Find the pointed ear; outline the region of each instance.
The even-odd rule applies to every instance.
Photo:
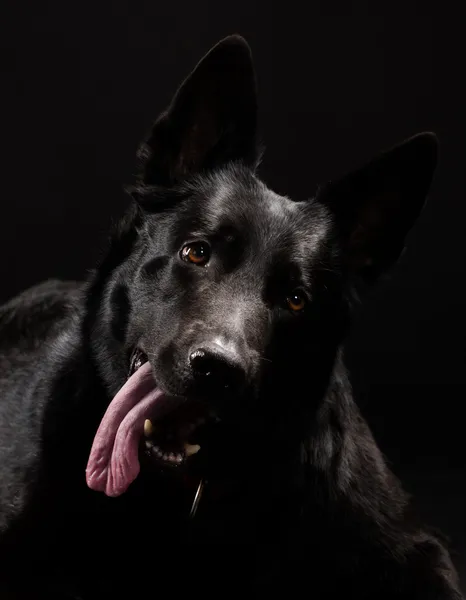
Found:
[[[173,183],[202,170],[214,168],[230,161],[240,161],[254,168],[258,159],[256,140],[257,101],[255,77],[250,48],[241,36],[230,36],[220,42],[210,50],[179,88],[167,110],[157,119],[147,140],[142,145],[138,154],[141,166],[140,182],[150,185],[165,185]]]
[[[360,275],[368,282],[374,280],[395,262],[403,251],[406,236],[423,208],[437,162],[437,137],[431,133],[422,133],[409,139],[380,156],[364,167],[344,177],[338,181],[327,184],[318,193],[317,200],[325,204],[333,215],[343,243],[343,260],[350,269]]]

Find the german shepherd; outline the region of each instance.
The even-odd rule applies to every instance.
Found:
[[[406,236],[423,207],[436,164],[437,142],[433,133],[418,134],[356,171],[319,188],[314,198],[300,202],[274,193],[255,175],[261,154],[256,128],[256,86],[249,45],[239,36],[230,36],[214,47],[181,85],[167,110],[158,118],[138,153],[139,167],[128,212],[111,237],[107,253],[85,283],[49,281],[27,291],[0,308],[0,598],[5,599],[135,599],[184,594],[275,593],[324,598],[455,600],[461,599],[456,572],[441,540],[415,521],[406,494],[388,468],[355,403],[341,357],[354,299],[386,272],[403,250]]]

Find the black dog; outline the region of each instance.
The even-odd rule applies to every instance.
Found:
[[[454,567],[440,541],[416,523],[399,483],[389,471],[352,398],[340,352],[354,295],[382,275],[400,256],[405,237],[424,204],[436,162],[436,138],[430,134],[417,135],[351,175],[321,188],[314,199],[299,203],[271,192],[254,174],[260,158],[257,141],[255,80],[248,46],[241,37],[229,37],[214,48],[182,85],[169,108],[157,121],[139,154],[141,168],[129,212],[114,234],[106,256],[86,284],[48,282],[24,293],[0,309],[0,598],[151,598],[161,594],[297,593],[314,598],[461,599]]]

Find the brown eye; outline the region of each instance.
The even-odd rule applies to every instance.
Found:
[[[181,257],[184,261],[192,263],[196,265],[201,266],[205,265],[208,261],[210,257],[210,246],[205,242],[194,242],[184,246],[181,251]]]
[[[294,291],[287,299],[287,303],[289,308],[294,312],[298,312],[303,310],[306,304],[306,297],[302,292],[298,291]]]

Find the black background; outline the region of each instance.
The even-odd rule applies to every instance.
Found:
[[[431,522],[446,529],[460,550],[465,546],[466,516],[464,419],[465,375],[465,166],[466,150],[465,17],[446,2],[431,8],[425,3],[406,2],[383,12],[384,2],[346,3],[343,9],[328,3],[257,2],[132,2],[100,0],[94,3],[3,1],[0,14],[1,109],[0,114],[0,302],[45,277],[83,278],[98,258],[109,224],[121,214],[127,203],[122,184],[131,182],[136,146],[159,111],[163,109],[177,85],[207,49],[226,34],[237,32],[248,38],[254,53],[259,85],[261,132],[268,148],[262,168],[263,178],[277,191],[300,199],[312,195],[317,184],[351,169],[383,149],[425,128],[437,132],[441,143],[440,161],[427,207],[410,237],[407,250],[391,281],[375,290],[358,317],[348,347],[348,360],[358,398],[381,446]]]

